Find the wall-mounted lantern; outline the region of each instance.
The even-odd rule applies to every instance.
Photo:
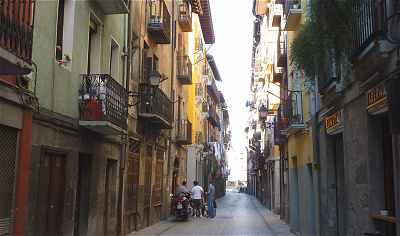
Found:
[[[130,92],[129,91],[128,96],[136,98],[136,101],[132,104],[127,105],[129,106],[136,106],[139,102],[140,104],[140,97],[141,99],[143,95],[152,97],[156,91],[156,90],[162,82],[168,79],[169,78],[162,74],[156,71],[151,71],[148,78],[149,84],[152,88],[150,91],[150,93],[142,94],[140,92]]]

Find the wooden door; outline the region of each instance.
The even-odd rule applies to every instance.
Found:
[[[133,231],[137,230],[137,208],[139,180],[140,158],[139,152],[140,150],[140,142],[131,142],[129,145],[129,153],[127,163],[126,190],[125,188],[125,233],[129,233]]]
[[[64,205],[65,177],[65,160],[64,156],[50,153],[46,153],[41,157],[40,170],[40,177],[38,202],[37,217],[38,220],[36,234],[42,236],[46,235],[53,236],[61,235],[62,218]]]
[[[114,235],[116,231],[117,203],[116,199],[117,199],[117,160],[108,159],[107,161],[105,181],[105,196],[104,215],[103,219],[104,231],[104,235],[108,236],[109,235]]]
[[[81,155],[79,157],[78,184],[78,187],[76,197],[75,217],[74,236],[87,235],[88,227],[89,208],[90,202],[90,192],[91,162],[91,156]]]
[[[155,179],[155,184],[154,184],[152,197],[154,206],[161,206],[162,198],[162,186],[163,176],[164,156],[164,151],[162,150],[157,150],[156,166]]]
[[[145,171],[144,200],[144,213],[146,222],[146,226],[150,226],[150,213],[151,203],[152,175],[152,160],[153,162],[152,153],[152,147],[153,146],[149,145],[146,147],[145,166]]]

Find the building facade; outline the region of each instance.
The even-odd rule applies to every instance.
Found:
[[[24,1],[6,0],[0,2],[0,158],[0,186],[2,190],[0,194],[0,235],[124,235],[151,225],[170,216],[171,212],[171,194],[181,182],[194,175],[196,179],[208,180],[209,173],[192,170],[188,165],[196,157],[189,154],[194,143],[208,144],[210,137],[219,148],[210,159],[219,161],[216,169],[221,170],[222,183],[224,187],[226,163],[224,157],[229,118],[226,107],[215,112],[215,121],[222,122],[223,126],[212,136],[208,136],[207,116],[198,126],[198,117],[194,115],[196,107],[196,85],[194,81],[207,77],[214,78],[212,70],[203,70],[209,61],[205,53],[205,45],[215,42],[209,0],[95,1]],[[197,130],[204,133],[204,141],[195,142]],[[223,104],[220,91],[216,91],[216,103]],[[203,82],[206,99],[207,79]],[[16,31],[24,33],[14,36]]]
[[[399,235],[399,192],[398,119],[399,110],[398,95],[394,93],[400,88],[398,83],[399,73],[398,57],[399,46],[398,21],[396,21],[399,7],[398,1],[386,1],[374,2],[355,1],[354,10],[356,14],[362,15],[359,21],[355,22],[351,58],[347,60],[342,58],[336,61],[339,66],[335,68],[334,63],[328,65],[328,71],[334,72],[322,74],[318,78],[318,89],[321,103],[318,112],[317,134],[319,139],[320,187],[320,220],[321,235],[342,235],[372,233],[377,232],[383,235]],[[381,210],[386,210],[388,214],[382,214]],[[362,32],[367,32],[366,36],[362,36]]]
[[[323,1],[255,1],[254,10],[257,15],[270,16],[274,23],[274,5],[282,5],[283,13],[278,35],[276,65],[282,68],[282,76],[279,80],[280,86],[280,105],[275,119],[274,138],[280,149],[280,215],[290,226],[293,232],[300,235],[360,235],[364,234],[385,235],[399,235],[399,229],[398,134],[398,97],[395,93],[398,89],[398,56],[400,37],[398,30],[399,5],[398,1],[354,1],[352,6],[345,9],[334,9],[331,17],[338,17],[344,11],[352,15],[351,30],[351,48],[342,55],[333,57],[331,51],[327,50],[328,59],[314,62],[317,73],[313,76],[306,76],[305,70],[299,67],[298,61],[293,61],[293,44],[298,41],[308,23],[322,17],[323,24],[328,24],[324,15],[332,9]],[[248,171],[249,191],[264,201],[261,187],[262,177],[258,156],[261,152],[262,135],[257,133],[257,122],[250,124],[246,130],[250,141],[248,157]],[[255,24],[254,43],[258,46],[263,34],[259,24]],[[256,93],[261,89],[255,86],[253,101],[260,101],[266,92]],[[253,53],[254,72],[258,73],[257,64],[257,47]],[[254,120],[255,112],[253,112],[250,121]]]
[[[282,4],[272,1],[254,1],[253,8],[253,13],[256,18],[254,22],[251,87],[252,99],[247,104],[250,110],[249,124],[247,132],[249,142],[247,147],[249,161],[248,166],[250,175],[248,177],[248,190],[255,196],[269,209],[277,213],[281,212],[281,206],[280,199],[281,195],[280,186],[280,153],[279,144],[275,138],[276,131],[274,122],[278,113],[278,108],[281,103],[280,90],[280,84],[283,72],[282,67],[278,62],[278,52],[280,49],[279,38],[281,19],[283,17]]]

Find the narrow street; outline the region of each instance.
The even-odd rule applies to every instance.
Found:
[[[294,235],[289,232],[289,227],[280,220],[278,216],[273,214],[264,207],[253,197],[244,193],[231,192],[227,192],[226,196],[217,201],[217,215],[215,219],[201,218],[191,218],[186,222],[177,222],[172,218],[166,221],[163,221],[155,225],[138,232],[130,234],[131,236],[138,235],[254,235],[279,236]]]

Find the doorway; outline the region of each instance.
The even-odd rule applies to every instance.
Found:
[[[382,128],[383,144],[382,148],[383,152],[383,171],[384,177],[383,181],[384,189],[384,207],[388,212],[388,216],[396,217],[395,205],[394,170],[393,166],[394,166],[393,154],[392,143],[392,136],[389,125],[389,120],[387,116],[384,116],[381,121],[382,123]],[[385,230],[386,235],[396,235],[396,224],[385,224]]]
[[[114,235],[116,232],[117,212],[116,214],[117,208],[117,165],[117,160],[107,159],[106,173],[105,180],[105,195],[104,218],[104,235]]]
[[[74,234],[76,236],[80,236],[87,235],[88,231],[88,225],[90,198],[90,194],[91,186],[90,188],[91,170],[92,160],[90,155],[80,154],[79,157],[78,183],[78,187],[76,197],[75,219]]]
[[[136,141],[130,141],[129,146],[129,151],[127,163],[126,190],[125,188],[125,233],[129,233],[137,230],[137,208],[139,185],[140,156],[140,143]]]
[[[345,205],[345,188],[344,190],[345,182],[344,154],[343,145],[343,134],[338,134],[332,137],[333,140],[334,156],[333,158],[335,179],[336,185],[336,220],[337,222],[336,227],[337,231],[337,235],[344,235],[345,225],[345,211],[344,213]]]
[[[152,178],[152,165],[153,159],[152,157],[153,149],[151,145],[146,146],[145,166],[145,172],[144,201],[144,226],[146,227],[150,226],[151,222],[150,217],[151,202]]]
[[[44,235],[55,236],[63,234],[61,230],[63,216],[65,181],[65,156],[58,154],[46,152],[41,156],[40,165],[39,188],[38,203],[36,216],[37,218],[36,230],[35,234],[39,236],[46,236]]]

